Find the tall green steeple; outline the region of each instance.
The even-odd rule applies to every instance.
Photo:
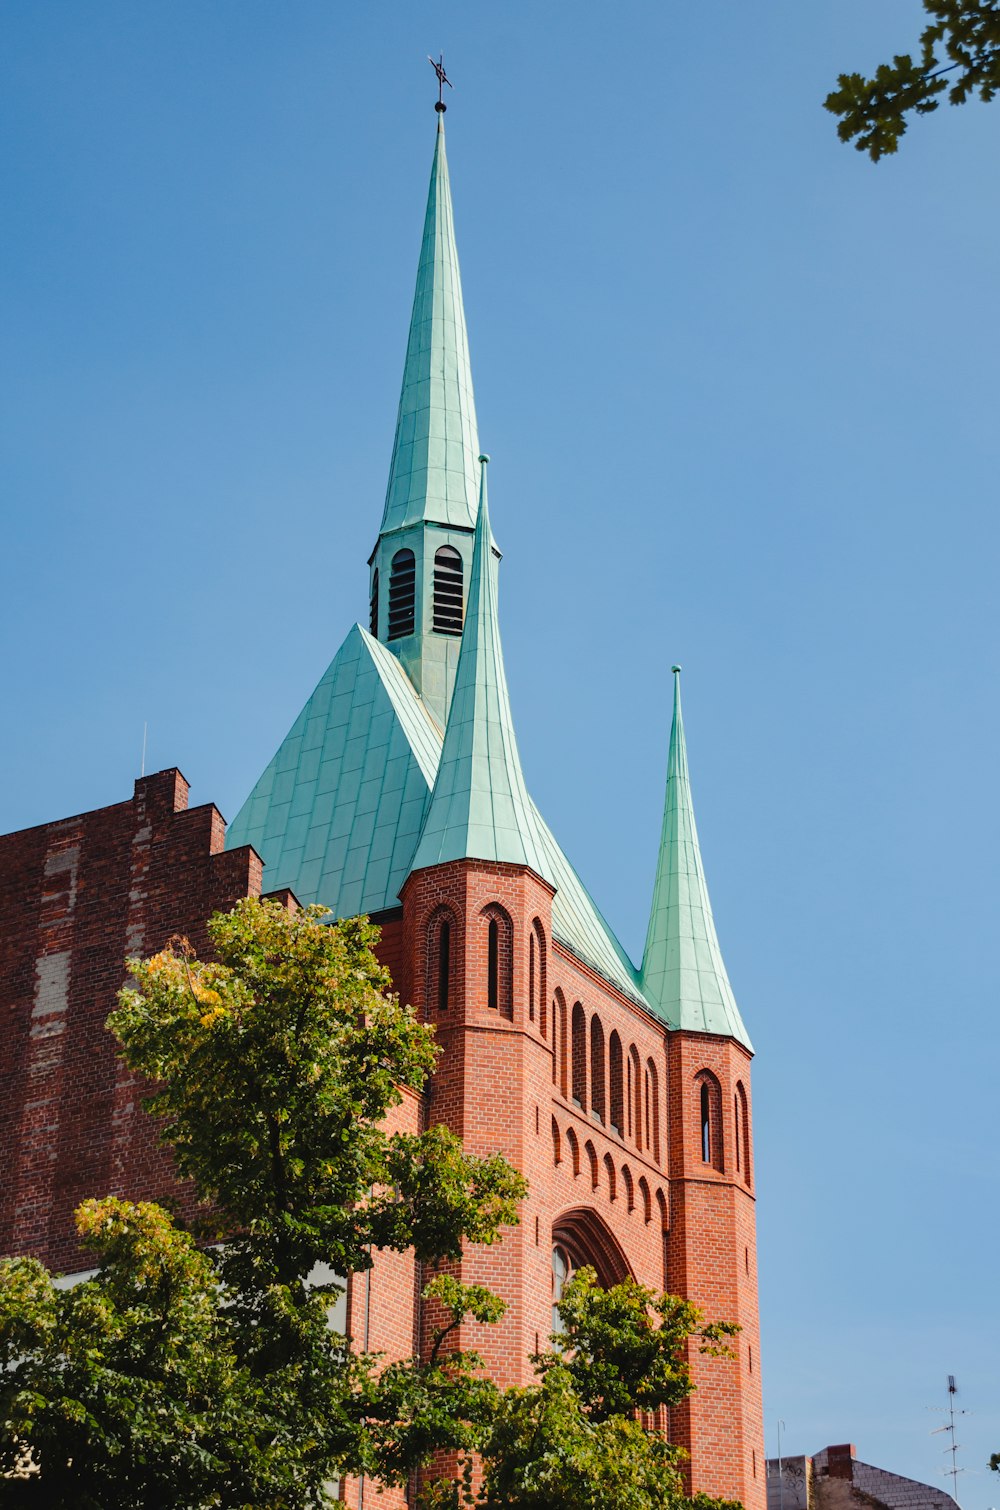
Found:
[[[433,791],[410,871],[467,857],[529,866],[545,879],[551,879],[548,856],[525,785],[511,713],[500,638],[497,609],[497,564],[491,540],[486,484],[487,458],[482,456],[481,491],[471,568],[468,606],[452,702]]]
[[[668,760],[667,786],[659,856],[641,975],[641,991],[674,1028],[732,1037],[748,1048],[752,1048],[735,1000],[718,943],[702,862],[692,802],[680,694],[680,667],[674,667],[674,708]]]
[[[479,442],[449,180],[442,111],[438,125],[387,492],[378,541],[371,559],[372,632],[399,658],[433,717],[444,727],[457,665],[463,588],[468,572],[477,507]],[[439,594],[445,583],[458,607],[453,621],[434,611],[436,555],[442,549],[455,553],[436,562]]]

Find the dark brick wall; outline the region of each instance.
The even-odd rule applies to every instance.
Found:
[[[199,951],[207,946],[203,923],[213,911],[232,907],[242,896],[260,894],[262,865],[252,848],[224,852],[224,821],[214,805],[188,809],[188,784],[177,770],[168,770],[137,781],[132,800],[0,838],[0,1139],[4,1176],[0,1184],[0,1252],[36,1255],[60,1270],[80,1268],[84,1262],[75,1241],[71,1212],[84,1198],[110,1194],[153,1199],[169,1195],[174,1187],[168,1156],[156,1145],[154,1124],[141,1110],[143,1086],[128,1074],[104,1025],[124,981],[126,956],[154,953],[174,934],[186,934]]]

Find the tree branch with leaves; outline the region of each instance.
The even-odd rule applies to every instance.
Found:
[[[962,104],[974,96],[989,102],[1000,88],[1000,0],[923,0],[924,11],[931,19],[922,31],[918,58],[907,52],[878,67],[871,78],[857,72],[839,74],[838,88],[827,96],[824,107],[840,118],[837,129],[840,139],[869,154],[874,162],[897,151],[911,115],[925,115],[937,110],[945,93],[950,104]]]

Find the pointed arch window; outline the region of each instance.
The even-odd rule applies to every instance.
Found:
[[[577,1002],[573,1006],[571,1022],[571,1089],[573,1103],[586,1111],[587,1099],[586,1085],[587,1073],[587,1035],[585,1014],[581,1003]]]
[[[651,1057],[647,1062],[645,1072],[645,1107],[645,1147],[656,1163],[660,1161],[659,1106],[658,1079],[656,1067]]]
[[[427,1011],[447,1012],[451,1001],[452,969],[454,948],[456,943],[455,918],[449,909],[441,907],[431,917],[427,928],[426,969],[426,985],[425,998]]]
[[[591,1115],[603,1124],[606,1119],[605,1076],[605,1044],[603,1027],[600,1018],[595,1014],[591,1020]]]
[[[443,546],[436,551],[434,559],[433,598],[433,631],[440,634],[458,636],[462,634],[464,607],[463,602],[463,562],[460,553],[451,546]]]
[[[413,634],[415,626],[415,558],[412,550],[402,549],[393,556],[390,569],[387,639],[392,640]]]
[[[722,1096],[720,1082],[710,1070],[703,1070],[695,1078],[698,1099],[699,1135],[700,1149],[702,1161],[721,1172],[724,1171],[723,1129],[722,1122]]]
[[[491,904],[484,911],[482,915],[486,922],[486,992],[487,1006],[509,1019],[513,1017],[512,976],[513,950],[513,927],[509,915],[497,904]]]
[[[609,1054],[610,1128],[620,1137],[624,1135],[624,1092],[623,1053],[621,1040],[617,1031],[612,1031],[609,1041]]]
[[[736,1167],[746,1185],[751,1186],[751,1160],[748,1097],[742,1081],[738,1081],[736,1086],[735,1105],[736,1132],[735,1137]]]
[[[377,567],[373,571],[370,602],[370,634],[377,639],[378,633],[379,611],[379,571]]]

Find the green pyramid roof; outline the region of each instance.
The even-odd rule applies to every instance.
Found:
[[[291,888],[302,903],[320,902],[340,917],[383,910],[398,905],[398,891],[406,877],[429,800],[440,753],[440,735],[396,657],[359,626],[355,625],[230,827],[226,839],[229,849],[249,842],[266,861],[265,889]]]
[[[436,141],[385,508],[380,534],[427,520],[454,527],[474,528],[477,504],[479,443],[445,145],[443,115],[439,115]]]
[[[673,725],[670,739],[665,807],[654,893],[641,974],[642,992],[672,1027],[733,1037],[748,1048],[752,1048],[732,991],[717,938],[699,846],[691,795],[680,695],[679,666],[675,670]]]
[[[551,870],[526,789],[512,720],[497,617],[497,562],[492,548],[486,485],[487,458],[482,458],[479,506],[464,627],[452,701],[433,793],[411,868],[415,870],[458,859],[470,858],[526,865],[548,880]]]

